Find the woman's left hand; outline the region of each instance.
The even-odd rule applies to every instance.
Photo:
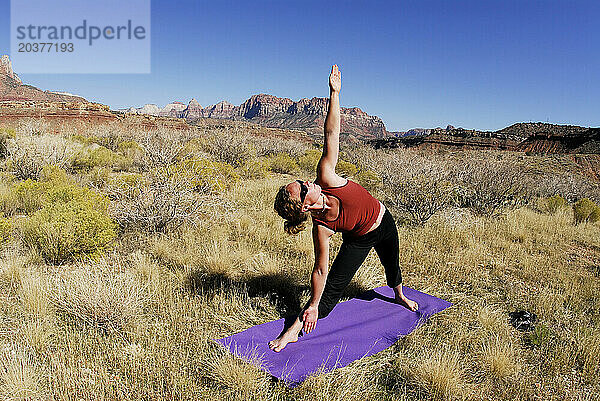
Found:
[[[316,307],[310,306],[304,311],[302,321],[303,319],[303,328],[306,333],[310,333],[316,326],[318,318],[318,308]]]

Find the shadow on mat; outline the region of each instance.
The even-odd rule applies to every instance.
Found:
[[[369,290],[355,297],[356,298],[361,300],[370,301],[377,299],[396,304],[395,300],[394,298],[385,296],[378,293],[374,290]]]
[[[280,273],[273,273],[258,275],[245,280],[236,280],[224,274],[216,273],[208,274],[201,271],[195,271],[188,274],[185,281],[187,289],[194,294],[205,294],[213,292],[217,290],[238,290],[242,292],[247,292],[250,297],[266,296],[275,306],[282,317],[290,315],[295,317],[300,313],[301,307],[300,302],[302,294],[310,289],[307,285],[298,285],[292,276]]]

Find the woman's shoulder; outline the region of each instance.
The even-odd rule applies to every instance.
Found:
[[[347,185],[349,181],[348,179],[341,177],[336,175],[336,178],[328,179],[316,178],[315,183],[319,185],[323,189],[329,189],[343,187]]]
[[[319,184],[322,187],[327,187],[329,188],[341,186],[346,183],[346,179],[342,177],[335,173],[335,168],[324,168],[320,162],[317,168],[317,177],[315,183]]]

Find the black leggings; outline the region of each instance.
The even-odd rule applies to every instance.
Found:
[[[356,272],[366,258],[370,250],[374,247],[385,270],[387,285],[393,288],[402,283],[401,273],[399,265],[399,245],[397,228],[390,212],[386,210],[381,223],[376,229],[362,236],[354,237],[343,234],[343,241],[340,250],[333,263],[327,277],[325,287],[319,305],[319,318],[323,318],[328,315],[338,302],[344,290],[350,282]]]

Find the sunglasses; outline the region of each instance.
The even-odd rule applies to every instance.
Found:
[[[300,180],[296,180],[296,182],[298,182],[300,186],[300,198],[303,203],[308,191],[308,187]]]

